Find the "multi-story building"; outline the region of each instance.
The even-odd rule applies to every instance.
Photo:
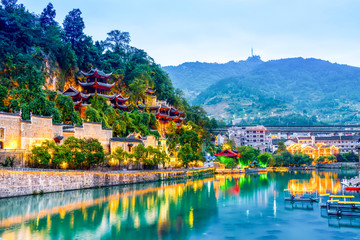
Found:
[[[251,146],[258,149],[262,152],[270,151],[270,140],[266,131],[266,128],[263,126],[248,126],[244,127],[235,127],[229,128],[229,139],[233,139],[234,140],[236,145],[239,146]]]
[[[320,137],[315,137],[315,143],[323,143],[329,145],[333,145],[338,148],[340,153],[351,152],[351,151],[356,152],[356,147],[359,143],[359,140],[360,136],[359,136],[353,135],[355,136],[340,136]]]

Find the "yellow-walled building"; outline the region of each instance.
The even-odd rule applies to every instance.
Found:
[[[287,148],[288,151],[293,154],[297,152],[308,155],[312,158],[315,159],[319,158],[321,156],[327,156],[339,154],[339,149],[333,145],[327,145],[323,143],[317,143],[314,145],[307,144],[303,143],[294,143],[290,145]]]

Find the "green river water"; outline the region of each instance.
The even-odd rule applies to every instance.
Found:
[[[32,196],[0,199],[0,237],[7,240],[16,239],[127,239],[135,240],[156,239],[315,239],[335,239],[360,239],[360,218],[348,217],[340,218],[336,217],[328,218],[324,209],[320,209],[320,203],[297,203],[293,204],[283,201],[288,194],[287,188],[293,191],[306,190],[315,190],[314,195],[326,193],[342,194],[340,179],[357,175],[357,171],[320,172],[310,171],[308,172],[288,172],[245,175],[217,176],[203,179],[171,182],[162,182],[73,191]],[[356,201],[360,201],[358,194],[354,194]],[[325,203],[328,198],[324,197],[319,200]]]

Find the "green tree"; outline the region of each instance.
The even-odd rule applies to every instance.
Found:
[[[43,28],[44,28],[51,25],[55,24],[56,22],[55,23],[56,12],[52,4],[53,3],[49,3],[45,9],[43,11],[40,16],[40,23]]]
[[[183,165],[186,169],[187,168],[189,163],[194,160],[196,160],[193,158],[195,158],[193,150],[189,143],[185,143],[180,149],[178,153],[178,157],[181,161]]]
[[[279,141],[278,144],[278,150],[276,150],[280,153],[286,151],[287,148],[286,147],[285,143],[283,141]]]
[[[127,32],[122,32],[118,30],[113,30],[106,34],[109,36],[106,39],[104,43],[104,46],[113,51],[124,49],[127,47],[130,42],[130,34]]]
[[[80,44],[81,39],[84,37],[83,29],[84,31],[85,25],[83,19],[81,16],[82,12],[78,9],[73,9],[73,10],[69,12],[66,16],[64,21],[63,24],[65,36],[65,39],[68,41],[75,47]]]
[[[69,164],[71,162],[72,158],[72,156],[69,148],[63,145],[58,145],[60,146],[55,146],[53,155],[52,162],[55,166],[57,166],[61,164],[65,163]]]
[[[138,144],[137,146],[133,147],[133,153],[131,155],[133,158],[133,164],[138,166],[137,167],[139,170],[140,168],[140,164],[146,162],[146,161],[148,154],[147,150],[144,146],[143,144]]]
[[[52,147],[50,142],[49,141],[45,141],[39,146],[34,146],[31,150],[31,159],[33,163],[36,166],[44,166],[44,167],[48,166],[50,162],[52,157],[50,153],[49,152],[50,148]]]
[[[129,156],[129,155],[125,150],[120,147],[116,148],[113,152],[110,157],[115,159],[120,163],[118,164],[122,164],[128,160]]]
[[[263,167],[267,167],[271,161],[273,157],[272,158],[272,154],[268,153],[263,153],[259,155],[258,154],[257,159],[258,161],[260,166]]]
[[[7,99],[8,95],[8,91],[6,87],[1,85],[0,86],[0,111],[6,111],[7,109],[6,103],[5,100]]]
[[[255,161],[260,153],[260,150],[253,148],[255,147],[247,146],[242,146],[237,148],[238,153],[240,154],[240,158],[239,163],[241,167],[243,167],[247,166]]]
[[[223,162],[227,168],[229,168],[233,169],[237,164],[234,158],[225,157],[223,160]]]

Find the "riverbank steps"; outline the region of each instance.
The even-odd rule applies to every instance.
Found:
[[[215,168],[199,168],[195,169],[174,170],[136,171],[120,171],[102,172],[82,171],[60,170],[38,169],[0,169],[0,198],[37,194],[90,188],[103,187],[136,183],[160,181],[164,180],[187,179],[213,175],[215,172]]]

